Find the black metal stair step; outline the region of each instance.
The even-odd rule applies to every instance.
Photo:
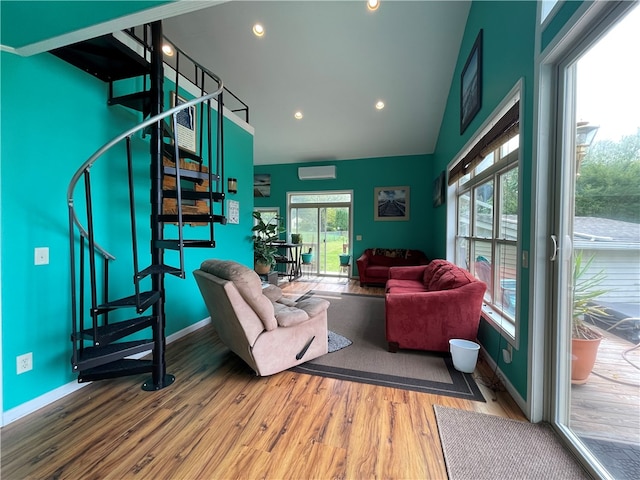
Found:
[[[146,268],[139,272],[137,276],[138,280],[140,280],[154,274],[170,274],[175,276],[182,277],[183,273],[181,269],[166,265],[163,264],[159,265],[152,265]]]
[[[110,34],[80,42],[50,51],[63,60],[89,73],[106,82],[145,75],[151,72],[150,63],[137,53]]]
[[[136,295],[131,296],[108,302],[98,306],[97,311],[98,314],[107,312],[119,308],[137,307]],[[156,291],[148,291],[144,292],[141,292],[139,296],[140,306],[137,310],[139,313],[145,310],[159,300],[160,294]]]
[[[182,243],[185,248],[215,248],[215,241],[207,240],[183,240]],[[154,247],[159,248],[174,250],[180,250],[180,241],[176,239],[165,239],[163,240],[158,240],[154,241]]]
[[[209,191],[202,191],[182,190],[181,195],[182,200],[209,200]],[[225,198],[225,192],[212,192],[212,197],[215,202],[222,202]],[[177,190],[163,190],[163,198],[177,198]]]
[[[121,359],[116,361],[96,367],[80,371],[78,381],[80,383],[99,380],[115,378],[132,375],[142,374],[152,372],[154,363],[150,360]]]
[[[154,344],[152,339],[115,343],[100,346],[86,347],[79,353],[79,358],[77,364],[73,365],[74,370],[78,371],[82,371],[117,361],[126,357],[140,353],[153,349]]]
[[[202,172],[191,170],[184,169],[180,169],[180,175],[182,180],[188,180],[196,182],[207,181],[219,181],[219,175],[215,174],[210,174],[206,172]],[[175,166],[163,166],[163,171],[164,175],[173,176],[175,177],[177,175]]]
[[[224,225],[227,221],[226,217],[221,215],[197,214],[182,214],[182,224],[203,223],[219,223]],[[158,221],[162,222],[171,223],[178,223],[179,219],[177,214],[163,214],[158,216]]]
[[[113,342],[151,326],[155,320],[155,316],[144,316],[116,322],[98,327],[95,332],[96,338],[94,339],[94,330],[91,328],[82,330],[78,336],[78,339],[86,339],[88,340],[95,339],[96,345],[104,345]],[[72,336],[72,341],[75,340]]]
[[[150,113],[151,107],[151,97],[149,91],[143,91],[108,99],[108,105],[122,105],[132,109],[143,113],[145,117]]]
[[[203,160],[201,156],[180,147],[178,147],[179,153],[179,158],[187,158],[202,164]],[[175,146],[171,143],[163,143],[163,152],[166,157],[173,161],[175,152]]]

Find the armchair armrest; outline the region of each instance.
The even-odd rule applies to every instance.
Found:
[[[411,280],[418,281],[422,282],[426,265],[420,265],[418,266],[399,266],[391,267],[389,271],[389,279]]]

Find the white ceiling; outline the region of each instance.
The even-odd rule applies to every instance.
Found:
[[[255,129],[254,164],[265,164],[377,157],[432,153],[436,142],[470,5],[468,1],[383,1],[377,12],[368,12],[364,0],[338,2],[276,1],[233,1],[164,20],[164,34],[196,60],[221,77],[227,87],[250,106],[250,123]],[[261,39],[253,36],[252,27],[256,22],[263,23],[266,33]],[[374,106],[379,99],[387,106],[379,112]],[[305,117],[297,121],[293,116],[300,109]]]

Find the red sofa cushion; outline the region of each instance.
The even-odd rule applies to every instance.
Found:
[[[413,280],[395,279],[389,279],[386,284],[386,293],[401,293],[422,292],[426,291],[425,286],[421,283]]]
[[[469,272],[455,265],[444,260],[433,260],[426,268],[424,274],[424,283],[428,291],[448,290],[461,287],[470,283],[476,280]]]
[[[421,265],[425,265],[430,261],[421,250],[401,249],[391,249],[371,248],[365,250],[361,256],[356,261],[361,285],[369,283],[384,284],[389,277],[389,269],[395,267],[400,267]]]

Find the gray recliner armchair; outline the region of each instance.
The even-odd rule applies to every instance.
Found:
[[[193,272],[214,326],[223,343],[246,362],[260,376],[271,375],[328,353],[327,309],[330,303],[325,299],[311,298],[296,302],[282,296],[282,291],[272,284],[265,288],[256,272],[236,262],[221,260],[207,260]]]

